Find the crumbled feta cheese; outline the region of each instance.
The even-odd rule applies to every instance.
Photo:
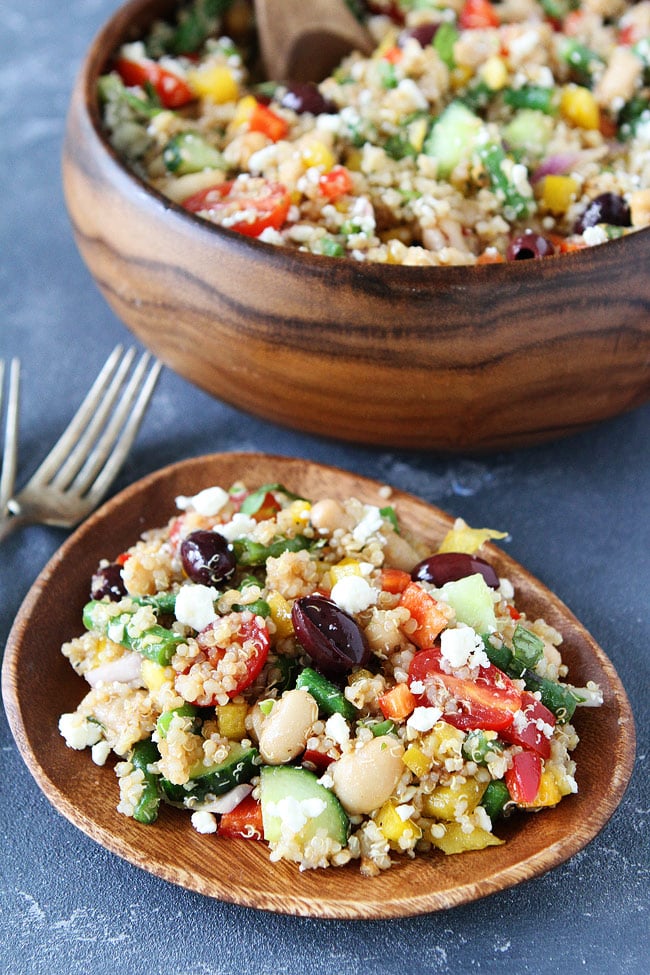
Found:
[[[382,528],[383,520],[378,507],[367,505],[364,508],[364,516],[354,529],[352,534],[355,541],[360,544],[365,544],[372,535],[376,533]]]
[[[508,578],[499,578],[499,589],[501,596],[505,599],[512,600],[514,596],[515,592],[514,587],[511,582]]]
[[[421,681],[413,681],[410,685],[411,692],[415,695],[419,695],[423,694],[425,690],[425,684]]]
[[[444,629],[440,636],[441,655],[455,669],[466,665],[469,657],[475,650],[475,632],[471,627],[459,625],[457,627]]]
[[[344,745],[350,740],[350,728],[344,717],[339,713],[335,713],[326,720],[325,727],[325,735],[340,745]]]
[[[351,614],[361,612],[376,603],[379,592],[366,581],[363,577],[355,575],[345,576],[335,583],[331,591],[331,599],[343,610]]]
[[[420,732],[425,732],[431,730],[440,719],[442,715],[442,711],[438,708],[430,707],[416,707],[407,721],[407,727]]]
[[[182,624],[190,627],[198,632],[202,630],[217,618],[214,606],[218,593],[216,589],[199,584],[188,584],[181,587],[176,597],[175,608],[176,619]]]
[[[597,226],[587,227],[583,232],[583,239],[588,246],[594,246],[607,242],[607,234],[605,230],[602,226],[596,225]]]
[[[395,811],[401,820],[405,822],[414,814],[415,810],[414,806],[409,804],[404,803],[395,807]]]
[[[104,738],[92,746],[91,753],[92,761],[99,766],[103,766],[111,752],[111,746]]]
[[[102,730],[100,724],[89,720],[86,716],[75,713],[66,713],[60,716],[58,728],[68,747],[78,750],[82,750],[87,747],[95,745],[102,738]]]
[[[276,803],[268,803],[268,815],[280,817],[282,828],[282,833],[294,835],[300,832],[309,820],[318,816],[325,810],[326,804],[323,799],[317,798],[298,800],[291,796],[285,796]]]
[[[245,514],[239,512],[235,514],[230,522],[218,526],[218,532],[229,541],[233,541],[253,532],[257,525],[256,520]]]
[[[202,810],[193,813],[191,817],[191,823],[195,830],[202,834],[210,834],[217,832],[217,821],[216,817],[213,813]]]
[[[194,496],[186,496],[180,495],[175,499],[177,507],[182,510],[186,510],[191,508],[200,514],[206,517],[211,517],[217,514],[225,505],[229,499],[228,493],[219,486],[214,486],[203,490]]]

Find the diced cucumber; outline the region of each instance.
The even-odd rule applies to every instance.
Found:
[[[316,701],[320,710],[329,716],[338,713],[348,720],[354,720],[358,710],[345,697],[339,688],[317,672],[311,668],[304,668],[299,675],[296,682],[296,687],[306,689]]]
[[[208,169],[218,169],[226,171],[227,166],[220,152],[206,142],[202,135],[187,131],[179,133],[172,137],[163,151],[163,161],[167,170],[179,176],[202,171]]]
[[[443,178],[447,178],[462,159],[470,156],[475,145],[477,136],[483,124],[480,118],[459,101],[454,101],[447,106],[433,126],[423,148],[426,154],[436,158],[438,165],[438,174]]]
[[[514,114],[513,118],[503,130],[503,137],[506,144],[514,151],[520,151],[534,157],[540,157],[544,155],[554,129],[554,121],[552,117],[538,110],[530,108],[522,108]]]
[[[481,634],[494,631],[496,627],[496,620],[494,608],[493,593],[480,572],[457,580],[446,583],[440,590],[440,598],[455,610],[457,621],[472,627],[475,631]]]
[[[172,803],[183,803],[189,798],[201,801],[208,795],[219,796],[229,791],[237,785],[250,781],[258,772],[258,750],[253,747],[245,747],[238,743],[232,742],[227,758],[222,762],[209,767],[199,763],[192,768],[189,782],[182,785],[175,784],[164,778],[160,782],[165,795]]]
[[[271,844],[278,843],[285,836],[289,836],[302,849],[318,831],[324,830],[327,836],[342,846],[347,844],[349,824],[348,818],[339,801],[333,793],[318,782],[317,776],[309,770],[293,766],[263,766],[260,775],[260,796],[265,840]]]

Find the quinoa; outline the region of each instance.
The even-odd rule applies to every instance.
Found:
[[[242,18],[242,5],[209,23],[192,51],[183,46],[183,26],[195,16],[194,4],[179,4],[178,22],[156,23],[147,36],[116,51],[114,69],[99,81],[104,125],[113,146],[135,173],[167,197],[204,219],[267,243],[336,258],[412,266],[454,266],[547,256],[597,245],[650,224],[650,0],[633,3],[486,1],[479,13],[463,2],[429,5],[379,0],[366,20],[377,47],[368,57],[355,51],[319,85],[264,82],[250,57],[253,11]],[[170,91],[157,82],[158,60],[165,68]],[[139,591],[153,580],[154,566],[146,579],[133,581]]]
[[[596,684],[577,689],[561,681],[568,673],[561,655],[562,635],[541,618],[528,619],[509,578],[499,579],[487,562],[473,559],[487,540],[505,533],[470,527],[458,518],[435,552],[420,539],[408,535],[394,506],[379,508],[356,499],[300,498],[278,484],[249,488],[241,482],[226,489],[219,485],[179,499],[167,525],[135,541],[130,549],[100,561],[92,579],[92,598],[82,612],[86,631],[62,645],[62,653],[91,686],[75,711],[61,715],[58,729],[71,749],[88,749],[99,766],[112,756],[119,785],[118,812],[145,824],[154,821],[161,801],[187,811],[192,826],[211,843],[234,835],[267,842],[272,860],[291,860],[303,870],[356,864],[363,877],[373,877],[400,858],[456,853],[500,845],[499,826],[503,815],[552,807],[579,789],[573,752],[579,740],[572,719],[577,704],[598,705],[602,699]],[[133,583],[148,565],[148,583],[135,593]]]

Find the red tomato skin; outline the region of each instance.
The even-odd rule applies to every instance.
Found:
[[[533,803],[538,793],[541,780],[542,766],[542,758],[533,751],[523,751],[513,755],[513,765],[505,772],[505,782],[512,798],[517,803],[528,804]]]
[[[270,646],[270,637],[266,626],[258,623],[256,617],[241,623],[237,635],[239,642],[253,641],[254,651],[246,662],[247,673],[233,689],[227,692],[229,698],[233,698],[247,688],[254,681],[261,671],[267,659]],[[208,645],[201,637],[213,624],[209,624],[207,628],[197,635],[197,642],[204,655],[203,660],[207,659],[215,671],[226,652],[224,648]],[[218,702],[216,695],[213,699],[203,695],[196,700],[190,702],[205,707],[215,706]],[[185,672],[190,672],[194,663]]]
[[[331,171],[322,175],[319,180],[319,189],[322,195],[331,201],[335,201],[352,191],[353,187],[353,182],[349,172],[344,166],[334,166]]]
[[[190,212],[198,213],[205,210],[217,212],[221,208],[237,202],[241,209],[250,208],[258,215],[251,221],[242,220],[225,228],[251,237],[257,237],[270,226],[278,231],[285,221],[291,204],[290,195],[282,184],[267,183],[268,192],[266,196],[259,198],[233,194],[233,181],[226,181],[198,192],[182,201],[182,207]]]
[[[167,108],[178,108],[195,100],[195,96],[191,89],[184,79],[170,71],[163,68],[154,61],[132,61],[122,58],[117,61],[116,68],[122,79],[127,86],[151,84],[155,90],[163,106]]]
[[[259,132],[267,136],[271,141],[276,142],[286,137],[289,130],[289,126],[285,119],[280,116],[267,106],[258,101],[249,120],[249,130]]]
[[[480,29],[494,27],[498,27],[500,23],[499,15],[490,0],[465,0],[465,3],[461,10],[459,17],[459,26],[463,29]]]
[[[537,721],[542,721],[553,728],[556,722],[555,715],[531,694],[523,691],[521,709],[528,719],[526,725],[521,727],[518,722],[510,725],[502,734],[503,739],[510,744],[516,744],[533,751],[545,759],[550,758],[551,748],[551,740],[537,726]]]

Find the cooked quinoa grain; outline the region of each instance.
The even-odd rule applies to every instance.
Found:
[[[59,731],[72,749],[88,749],[99,766],[115,755],[117,811],[147,825],[155,820],[160,801],[186,810],[196,831],[225,843],[232,836],[267,842],[272,860],[292,860],[303,870],[356,863],[362,875],[371,878],[400,858],[464,852],[499,844],[499,821],[513,811],[549,808],[577,791],[573,714],[578,704],[601,704],[599,687],[572,688],[561,655],[562,636],[541,618],[528,619],[509,580],[499,578],[478,553],[486,539],[503,533],[472,529],[458,519],[435,552],[399,524],[399,511],[347,499],[299,499],[278,483],[251,489],[240,483],[227,490],[218,485],[181,499],[167,525],[137,540],[113,562],[102,559],[91,583],[94,596],[82,611],[86,631],[62,645],[62,653],[91,687],[75,711],[60,716]],[[102,572],[114,581],[115,569],[129,585],[100,596]]]

